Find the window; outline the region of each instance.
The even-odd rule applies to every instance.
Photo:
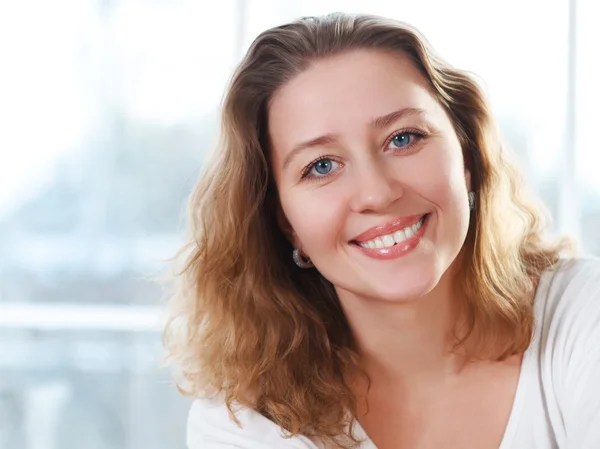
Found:
[[[177,394],[167,371],[160,369],[161,357],[159,289],[150,278],[178,246],[184,199],[194,183],[203,155],[214,139],[219,100],[237,57],[236,2],[227,0],[208,5],[195,1],[138,1],[27,0],[0,3],[0,53],[4,62],[0,80],[0,360],[0,448],[33,449],[95,448],[99,449],[184,447],[186,414],[189,402]]]
[[[594,43],[600,41],[598,28],[592,19],[600,14],[598,2],[582,1],[575,15],[570,0],[548,3],[541,0],[486,2],[470,0],[414,2],[342,0],[290,2],[271,0],[224,0],[207,4],[194,0],[56,0],[22,0],[0,3],[0,53],[3,63],[0,79],[0,448],[35,449],[81,448],[124,449],[183,447],[188,401],[177,394],[167,371],[160,369],[160,290],[150,278],[179,245],[184,201],[194,183],[204,155],[216,138],[219,102],[233,68],[253,38],[263,29],[297,17],[340,10],[392,16],[417,26],[447,60],[480,76],[509,144],[515,149],[532,183],[556,218],[555,230],[579,233],[587,250],[600,255],[600,177],[595,174],[600,158],[595,136],[596,105],[600,103],[595,83],[597,68]],[[578,26],[570,29],[570,16]]]

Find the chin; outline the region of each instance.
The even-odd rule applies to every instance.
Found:
[[[437,282],[433,281],[427,282],[423,280],[422,282],[412,282],[408,285],[394,285],[387,289],[375,291],[373,297],[378,300],[392,302],[408,302],[420,299],[435,289]]]
[[[415,267],[387,277],[377,276],[375,285],[371,282],[369,288],[370,292],[369,296],[380,300],[394,302],[403,302],[417,300],[434,290],[440,281],[441,275],[436,268],[432,266],[428,268],[420,267]]]

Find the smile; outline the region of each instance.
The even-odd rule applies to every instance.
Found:
[[[372,228],[359,236],[350,242],[351,246],[370,258],[381,260],[388,260],[402,257],[410,253],[418,247],[426,232],[428,225],[430,213],[421,216],[403,217],[384,225]]]
[[[426,216],[424,215],[415,223],[392,233],[386,234],[364,242],[355,242],[360,246],[364,248],[374,249],[387,248],[404,242],[414,236],[421,228],[425,220]]]

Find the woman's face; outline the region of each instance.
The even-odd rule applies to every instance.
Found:
[[[271,103],[268,123],[272,147],[272,162],[282,210],[281,225],[295,247],[300,247],[324,277],[334,284],[340,296],[348,293],[367,298],[395,301],[417,298],[432,290],[458,255],[466,237],[470,217],[468,204],[469,174],[465,169],[461,147],[449,117],[431,93],[425,79],[405,56],[364,50],[346,53],[318,61],[278,90]]]

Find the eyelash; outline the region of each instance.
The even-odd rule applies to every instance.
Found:
[[[405,129],[395,132],[386,139],[385,144],[386,149],[395,137],[405,134],[409,134],[416,137],[416,142],[411,142],[406,146],[391,151],[398,152],[403,152],[411,148],[428,135],[422,130],[412,128],[410,129]],[[304,167],[301,173],[301,180],[324,180],[333,175],[333,172],[320,176],[316,176],[310,175],[310,172],[316,164],[324,160],[328,160],[335,161],[335,158],[323,154],[313,160],[307,165]]]
[[[386,147],[390,144],[393,139],[401,135],[405,134],[417,136],[416,137],[417,142],[411,143],[406,146],[401,148],[397,148],[396,151],[406,151],[403,149],[408,149],[413,147],[416,143],[426,137],[428,135],[424,131],[417,129],[403,129],[403,130],[395,132],[387,139],[385,143]]]
[[[325,175],[319,176],[310,175],[310,171],[313,169],[315,165],[324,160],[328,160],[335,161],[333,157],[325,155],[321,155],[312,161],[306,166],[302,169],[301,178],[303,180],[308,180],[317,179],[321,180],[326,179],[331,176],[331,172]]]

